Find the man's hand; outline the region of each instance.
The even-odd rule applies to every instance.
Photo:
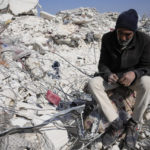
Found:
[[[118,77],[116,74],[111,74],[108,78],[108,83],[112,84],[117,82],[119,78]]]
[[[129,71],[129,72],[124,73],[122,77],[119,79],[119,83],[125,86],[130,86],[133,81],[134,81],[135,77],[136,77],[134,72],[133,71]]]

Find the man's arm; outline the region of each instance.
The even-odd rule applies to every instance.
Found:
[[[107,81],[108,81],[108,76],[112,73],[108,66],[109,64],[109,55],[105,45],[104,38],[105,34],[102,38],[102,44],[100,53],[100,57],[98,67],[99,72],[102,77]]]
[[[144,49],[141,59],[140,57],[140,61],[136,69],[134,70],[133,70],[136,76],[136,79],[138,79],[143,76],[146,75],[150,75],[150,37],[149,40],[145,46],[142,48]]]

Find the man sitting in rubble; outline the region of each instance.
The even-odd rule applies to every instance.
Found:
[[[137,30],[138,16],[137,12],[133,9],[124,12],[120,14],[118,18],[116,23],[115,30],[111,32],[106,33],[102,38],[102,43],[100,59],[98,67],[100,76],[98,76],[90,80],[88,86],[90,92],[98,103],[99,107],[103,112],[106,117],[111,124],[102,137],[102,142],[104,146],[108,146],[115,142],[118,137],[121,130],[125,128],[126,135],[125,140],[126,145],[130,148],[134,149],[138,135],[137,126],[141,121],[144,113],[147,107],[150,102],[150,45],[150,37],[147,35]],[[132,117],[126,122],[120,119],[118,113],[116,112],[105,91],[113,89],[119,86],[123,86],[128,87],[137,92],[136,100],[133,112]]]

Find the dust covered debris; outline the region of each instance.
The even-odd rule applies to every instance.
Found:
[[[79,106],[91,101],[90,96],[85,94],[83,90],[84,86],[97,69],[97,64],[99,59],[101,43],[101,38],[103,34],[111,30],[115,27],[115,23],[118,13],[98,13],[95,9],[87,8],[77,8],[79,9],[61,11],[54,16],[53,15],[41,12],[41,17],[37,16],[12,16],[12,14],[0,14],[0,32],[1,30],[0,38],[1,46],[0,50],[1,54],[0,61],[0,92],[1,124],[1,132],[14,128],[21,128],[30,127],[42,123],[54,115],[60,112],[68,109],[73,106]],[[62,149],[73,148],[77,143],[79,149],[87,148],[90,145],[88,145],[79,139],[84,139],[83,134],[84,129],[82,125],[87,123],[86,129],[90,129],[90,124],[86,122],[83,122],[83,108],[78,111],[74,111],[77,113],[68,114],[50,123],[45,127],[40,128],[37,132],[31,133],[13,134],[1,137],[1,149],[5,149],[6,145],[9,143],[8,149],[14,149],[18,150],[27,148],[39,150],[56,149]],[[149,109],[148,107],[141,129],[141,136],[138,142],[137,149],[149,149]],[[101,135],[95,132],[97,128],[93,128],[93,135],[90,134],[86,136],[86,141],[90,137],[91,149],[100,149],[103,145],[95,140]],[[58,106],[52,105],[46,98],[46,94],[48,90],[50,90],[61,98]],[[140,22],[140,29],[149,34],[150,30],[149,19],[142,19]],[[52,65],[57,61],[59,64],[59,68],[55,69]],[[94,114],[94,119],[92,120],[97,126],[97,118]],[[117,149],[119,144],[113,145],[113,149]],[[79,128],[78,133],[75,132],[78,126]],[[13,14],[19,14],[19,10]],[[88,117],[91,119],[93,114]],[[34,7],[37,1],[34,1]]]

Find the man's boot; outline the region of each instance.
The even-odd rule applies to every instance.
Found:
[[[124,143],[127,148],[129,149],[133,149],[134,150],[135,148],[136,142],[138,138],[138,130],[137,132],[138,128],[137,124],[132,118],[130,119],[129,120],[126,125],[125,129],[126,135],[125,139],[125,143]]]
[[[114,144],[117,138],[118,140],[118,138],[123,132],[124,131],[123,120],[122,120],[118,118],[116,120],[112,122],[110,126],[106,129],[106,131],[102,136],[102,142],[104,147],[107,147],[113,144],[113,142]]]

